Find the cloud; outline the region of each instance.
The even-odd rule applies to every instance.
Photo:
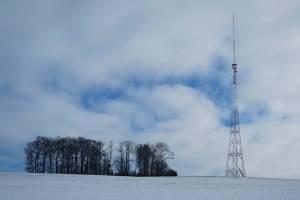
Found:
[[[223,175],[226,160],[228,132],[228,118],[230,110],[231,48],[231,15],[234,10],[237,15],[237,52],[239,68],[239,98],[241,118],[241,130],[246,162],[246,171],[248,176],[281,177],[300,177],[297,167],[300,163],[297,158],[299,134],[300,111],[298,106],[300,85],[298,77],[299,28],[298,19],[299,2],[291,0],[283,2],[273,1],[236,2],[232,1],[153,1],[149,2],[133,1],[129,3],[124,1],[91,1],[87,2],[73,1],[38,1],[32,0],[24,2],[11,1],[1,3],[0,18],[1,43],[0,52],[0,170],[23,170],[23,146],[37,135],[50,136],[83,136],[98,139],[119,141],[129,139],[139,142],[150,142],[163,141],[169,144],[177,157],[171,164],[183,175]]]

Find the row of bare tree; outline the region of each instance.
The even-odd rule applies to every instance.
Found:
[[[125,141],[118,144],[116,148],[113,147],[113,143],[93,140],[80,137],[76,138],[68,137],[63,137],[52,138],[39,136],[34,141],[27,143],[25,148],[26,162],[26,170],[31,173],[49,173],[72,174],[114,175],[128,176],[132,175],[139,176],[173,176],[178,174],[173,170],[168,167],[167,160],[174,158],[174,154],[169,149],[168,145],[160,142],[155,144],[135,144],[130,141]]]

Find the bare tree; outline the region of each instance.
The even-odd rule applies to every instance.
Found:
[[[112,166],[112,162],[113,146],[113,142],[111,141],[105,145],[104,156],[104,158],[103,163],[104,161],[103,167],[104,173],[102,174],[107,175],[112,175],[113,173]]]
[[[34,141],[27,143],[24,151],[26,155],[26,170],[31,173],[44,173],[89,174],[98,174],[113,175],[113,169],[112,158],[114,149],[112,141],[107,144],[103,141],[90,140],[82,137],[76,138],[68,137],[60,138],[62,137],[52,138],[39,136]],[[117,149],[117,155],[114,162],[114,166],[116,170],[116,175],[128,176],[132,175],[149,176],[158,176],[175,174],[177,171],[170,171],[166,160],[174,158],[174,154],[170,151],[168,146],[164,143],[158,143],[154,145],[148,144],[140,144],[134,145],[134,143],[130,141],[125,141],[120,143]],[[136,171],[131,171],[135,161]],[[133,153],[135,153],[135,158],[133,158]],[[168,173],[165,172],[169,169]]]
[[[164,175],[165,171],[168,167],[167,162],[168,159],[174,159],[174,153],[170,151],[170,150],[167,144],[161,142],[157,142],[155,146],[156,152],[155,150],[156,158],[156,175],[160,176],[163,175]]]
[[[35,149],[34,142],[29,142],[25,148],[26,160],[26,171],[32,173],[36,172],[35,169]]]
[[[132,161],[130,157],[134,150],[134,143],[130,141],[126,141],[124,142],[125,150],[125,156],[124,165],[125,163],[124,167],[125,175],[126,176],[130,175],[130,165],[131,161]]]
[[[124,143],[120,143],[117,149],[118,155],[115,160],[114,163],[115,166],[117,171],[117,174],[123,176],[125,175],[125,145]]]
[[[136,165],[138,169],[138,173],[137,174],[141,176],[148,176],[150,172],[150,165],[152,154],[152,152],[149,144],[139,144],[137,145],[136,146],[135,152],[136,154]]]

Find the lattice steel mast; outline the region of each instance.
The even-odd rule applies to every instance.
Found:
[[[243,177],[246,176],[245,170],[244,163],[242,148],[240,132],[239,119],[238,105],[237,96],[237,69],[235,49],[235,15],[233,15],[233,62],[232,66],[233,72],[233,80],[232,84],[233,88],[233,105],[231,115],[230,133],[227,160],[225,176]]]

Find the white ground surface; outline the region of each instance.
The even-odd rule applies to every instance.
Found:
[[[178,200],[197,200],[201,199],[208,200],[212,199],[233,200],[241,199],[246,200],[250,199],[257,200],[300,200],[300,180],[267,179],[251,178],[236,178],[214,177],[164,177],[160,178],[148,177],[120,177],[98,176],[68,175],[21,174],[16,174],[0,173],[0,200],[33,200],[37,199],[42,200],[105,200]]]

